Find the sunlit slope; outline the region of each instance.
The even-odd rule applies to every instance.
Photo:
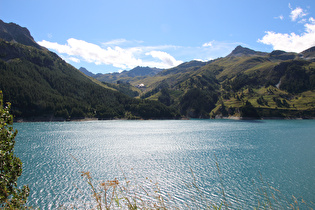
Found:
[[[38,49],[34,47],[17,43],[13,43],[2,40],[0,42],[0,88],[4,94],[5,101],[11,101],[13,113],[17,118],[35,118],[42,118],[46,120],[59,118],[63,119],[89,117],[95,117],[108,119],[115,118],[162,118],[166,117],[169,118],[174,116],[170,109],[160,103],[133,99],[117,91],[103,83],[101,83],[86,76],[53,53],[45,49]]]
[[[314,104],[315,74],[314,70],[315,64],[314,60],[315,58],[312,48],[299,54],[295,53],[287,53],[283,51],[274,51],[271,53],[264,53],[251,50],[238,46],[230,55],[206,63],[202,62],[192,66],[190,62],[186,63],[174,68],[165,70],[154,76],[139,80],[133,80],[132,84],[142,83],[147,87],[142,90],[141,97],[153,100],[158,100],[170,106],[176,107],[182,114],[189,117],[232,116],[242,116],[242,108],[249,104],[259,111],[257,116],[265,117],[271,117],[275,115],[278,117],[294,117],[295,115],[302,116],[306,113],[307,117],[311,117]],[[292,110],[287,114],[280,114],[284,110]],[[198,107],[198,103],[203,105]],[[195,96],[190,93],[194,92]],[[229,109],[230,106],[230,111],[223,109]],[[265,110],[273,110],[269,112]]]

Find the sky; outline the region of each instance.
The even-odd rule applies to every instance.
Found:
[[[207,61],[228,55],[236,46],[240,45],[257,51],[270,52],[274,50],[283,50],[289,52],[300,52],[315,45],[315,0],[266,0],[262,1],[246,0],[120,0],[111,1],[103,0],[0,0],[0,19],[7,23],[12,22],[29,29],[36,42],[54,52],[76,68],[84,67],[94,73],[109,73],[132,69],[137,66],[146,66],[167,69],[192,60]]]

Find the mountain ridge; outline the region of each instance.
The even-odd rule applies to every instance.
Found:
[[[239,45],[228,55],[227,56],[227,57],[231,57],[235,56],[233,57],[248,56],[264,56],[268,54],[268,53],[257,51],[244,47],[243,47],[240,45]]]
[[[78,70],[63,60],[56,54],[45,49],[19,43],[14,39],[0,39],[0,89],[3,90],[5,101],[11,101],[14,115],[21,118],[34,119],[38,117],[45,117],[45,119],[72,119],[88,117],[96,117],[100,119],[114,119],[118,118],[135,119],[172,119],[181,117],[194,118],[238,117],[243,118],[264,118],[268,117],[291,118],[315,118],[315,63],[312,58],[314,49],[310,48],[300,53],[277,51],[265,53],[238,46],[227,56],[207,62],[195,61],[186,62],[173,68],[162,70],[146,67],[137,67],[130,71],[109,74],[112,84],[95,80],[96,75],[89,77],[82,73],[85,69]],[[23,37],[29,37],[24,28],[20,27]],[[152,75],[148,74],[152,70]]]
[[[83,67],[79,67],[81,68],[77,69],[83,73],[88,76],[93,77],[95,76],[95,74],[89,71],[85,68]]]
[[[6,41],[8,33],[0,33],[3,37],[0,36],[0,89],[4,93],[4,102],[11,102],[12,106],[12,112],[16,120],[39,121],[64,120],[88,118],[109,119],[116,119],[120,118],[133,119],[156,119],[175,118],[177,114],[174,110],[158,102],[154,101],[135,99],[124,94],[92,78],[88,77],[62,59],[56,54],[44,48],[39,48],[27,43],[22,39],[22,43],[18,43],[19,39]],[[27,34],[28,30],[15,24],[5,24],[7,29],[9,25],[16,28],[11,33],[22,34],[24,37],[33,38]],[[14,38],[16,34],[11,34]]]
[[[239,46],[226,57],[216,59],[198,66],[183,68],[179,66],[169,69],[164,70],[155,76],[133,81],[131,84],[135,85],[141,83],[147,87],[142,90],[141,97],[153,100],[158,100],[179,108],[182,115],[189,117],[206,118],[219,116],[224,117],[232,116],[243,117],[274,117],[287,118],[304,117],[306,118],[315,116],[315,92],[315,64],[312,60],[304,58],[305,53],[310,51],[309,49],[301,53],[295,53],[280,51],[274,51],[270,53],[265,53],[259,52]],[[202,99],[193,96],[198,94]],[[209,106],[213,108],[209,111]],[[247,109],[252,110],[247,113]],[[207,102],[203,101],[206,97]]]
[[[314,91],[315,87],[315,64],[313,60],[309,59],[315,48],[310,48],[300,53],[295,53],[275,50],[270,53],[255,51],[238,45],[228,56],[207,62],[195,61],[186,62],[170,69],[166,69],[153,76],[143,77],[128,77],[128,81],[132,86],[137,87],[141,84],[143,85],[138,91],[142,99],[157,100],[169,106],[176,107],[183,116],[189,117],[206,118],[219,116],[224,117],[232,116],[251,117],[271,117],[288,118],[303,117],[307,118],[315,116],[315,103],[314,99],[315,95]],[[247,113],[246,109],[253,109]],[[205,103],[202,98],[207,98]]]
[[[201,67],[206,65],[210,63],[217,62],[215,61],[219,60],[223,58],[219,58],[206,62],[194,60],[183,63],[175,67],[168,69],[160,69],[148,67],[142,67],[138,66],[133,69],[127,71],[102,74],[103,73],[94,74],[90,72],[85,72],[87,76],[91,76],[103,82],[116,83],[120,78],[125,82],[132,82],[134,77],[144,77],[140,79],[145,79],[146,76],[151,77],[157,74],[164,75],[171,73],[177,73],[184,69],[195,67]],[[271,59],[277,61],[282,61],[296,59],[305,59],[309,60],[311,59],[315,59],[315,46],[307,49],[299,53],[287,52],[279,50],[275,50],[270,53],[265,52],[257,51],[238,45],[234,50],[224,58],[229,58],[231,59],[239,57],[266,57],[266,59]],[[158,71],[153,71],[155,69]],[[138,71],[142,73],[138,73]],[[141,69],[141,71],[138,70]]]
[[[300,53],[303,57],[309,60],[311,60],[315,61],[315,46],[313,47],[312,47],[308,49],[307,49]]]
[[[157,74],[162,71],[163,71],[163,69],[159,69],[154,67],[153,68],[149,67],[144,67],[139,66],[127,71],[125,71],[118,73],[118,72],[103,74],[99,73],[93,76],[94,78],[100,80],[98,81],[104,82],[115,83],[121,80],[122,81],[126,83],[128,83],[130,79],[136,77],[140,77],[144,78],[149,76],[153,76]]]
[[[14,23],[7,23],[3,22],[0,18],[0,37],[6,41],[11,42],[15,42],[20,43],[25,45],[34,47],[38,49],[44,49],[43,47],[36,43],[31,35],[30,31],[25,27],[22,27]]]

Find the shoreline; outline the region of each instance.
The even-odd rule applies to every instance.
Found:
[[[145,119],[141,118],[137,119],[119,118],[77,118],[73,119],[57,118],[48,118],[38,117],[35,117],[31,118],[18,118],[13,120],[14,123],[33,122],[75,122],[94,121],[109,121],[128,120],[132,121],[147,120],[191,120],[188,118],[184,118],[186,117],[180,118],[157,118],[151,119],[153,118]]]
[[[240,117],[231,116],[227,117],[215,118],[216,119],[222,119],[239,120],[314,120],[315,118],[315,117],[263,117],[259,118],[245,117]]]
[[[242,120],[249,120],[247,121],[256,120],[315,120],[315,117],[298,117],[294,118],[274,117],[268,117],[254,118],[248,117],[228,116],[230,117],[226,117],[206,118],[189,118],[185,117],[179,118],[171,118],[165,119],[167,118],[161,119],[163,118],[157,119],[135,119],[119,118],[109,119],[89,118],[71,119],[53,118],[47,119],[39,117],[40,118],[25,119],[21,118],[14,120],[14,123],[35,122],[77,122],[98,121],[109,121],[128,120],[132,121],[147,120],[184,120],[199,119],[218,120],[222,119],[227,120],[237,120],[235,121]]]

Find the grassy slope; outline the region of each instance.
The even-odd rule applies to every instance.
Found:
[[[309,109],[315,107],[315,100],[314,102],[315,95],[315,91],[307,91],[289,98],[283,96],[290,95],[285,91],[283,91],[272,86],[268,87],[269,88],[262,87],[258,89],[253,89],[253,93],[248,93],[248,89],[235,93],[238,95],[245,94],[241,101],[237,100],[238,99],[233,97],[230,99],[224,100],[225,105],[229,107],[241,107],[247,99],[252,105],[256,107],[276,109],[276,108],[281,109],[290,109],[294,110],[298,109],[303,110]],[[290,106],[288,107],[279,107],[273,99],[274,98],[280,98],[287,101]],[[256,101],[262,96],[267,103],[263,104],[260,104]],[[272,94],[267,90],[272,90],[274,94]]]
[[[315,62],[310,62],[298,61],[294,63],[291,59],[286,61],[281,58],[271,55],[266,56],[230,57],[221,58],[214,61],[203,66],[192,68],[182,68],[176,67],[172,69],[166,70],[153,77],[148,77],[142,80],[134,81],[134,84],[139,83],[143,83],[147,85],[144,93],[152,90],[157,87],[162,83],[168,84],[171,96],[175,105],[179,103],[180,99],[189,89],[197,87],[203,89],[210,85],[214,85],[215,81],[211,84],[207,84],[203,87],[198,86],[201,77],[211,74],[216,76],[221,85],[228,81],[233,82],[238,74],[247,75],[248,79],[248,85],[245,84],[235,91],[227,91],[221,87],[216,89],[217,93],[221,96],[217,103],[217,107],[213,110],[214,114],[220,107],[223,100],[226,107],[242,108],[247,100],[256,108],[264,110],[263,114],[266,114],[265,109],[276,110],[288,110],[294,112],[298,110],[313,110],[315,103],[315,95],[314,91],[308,90],[306,92],[294,93],[279,89],[273,86],[265,87],[269,81],[275,86],[287,73],[287,68],[293,65],[298,65],[299,68],[306,69],[307,74],[312,75],[315,68]],[[153,95],[147,97],[152,100],[157,100],[161,93],[156,91]],[[262,97],[265,102],[259,104],[257,100]],[[243,96],[241,100],[236,99],[236,95]],[[284,105],[279,104],[279,99],[282,103],[285,99]],[[227,99],[223,95],[231,95]],[[249,94],[248,90],[249,86],[251,90]],[[240,113],[233,113],[236,116]],[[296,56],[290,54],[291,57]]]
[[[16,117],[42,117],[51,118],[52,116],[65,118],[74,117],[85,117],[83,116],[105,118],[124,117],[128,112],[128,116],[134,116],[147,118],[151,118],[150,113],[153,118],[162,117],[172,117],[171,110],[161,104],[154,102],[148,102],[141,100],[136,100],[121,93],[103,83],[97,81],[86,76],[72,66],[68,64],[55,54],[47,50],[42,50],[16,43],[11,43],[4,41],[0,41],[0,87],[3,91],[5,100],[12,102],[12,109]]]

